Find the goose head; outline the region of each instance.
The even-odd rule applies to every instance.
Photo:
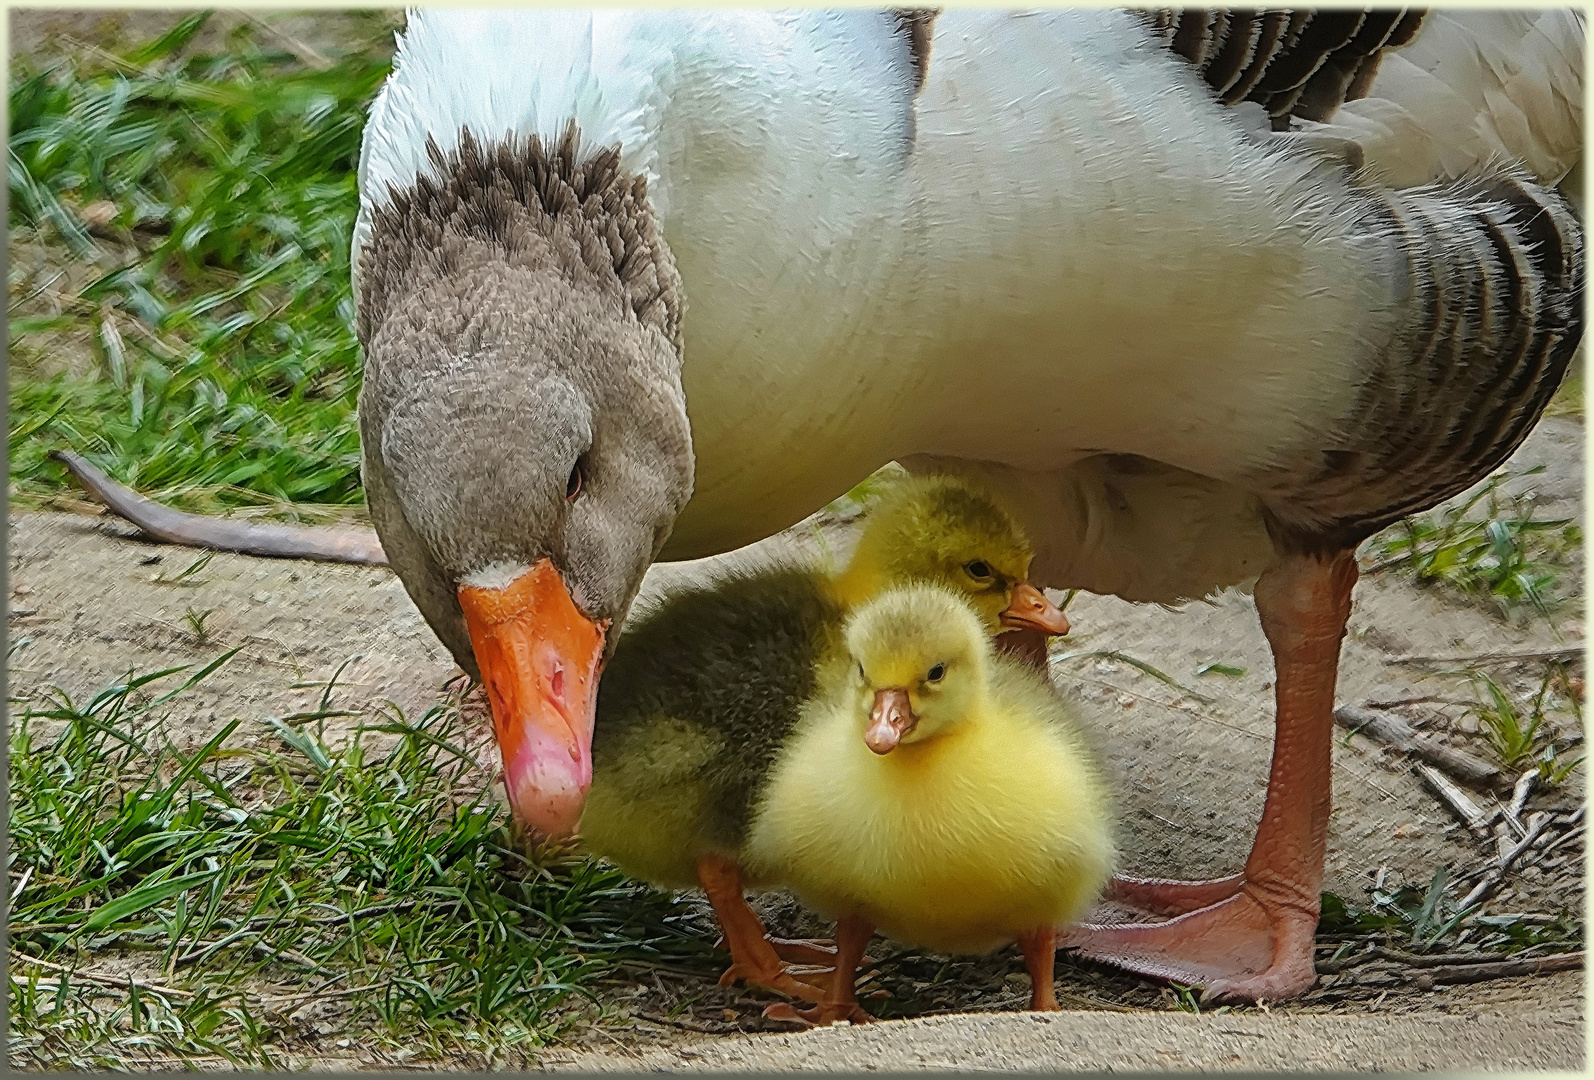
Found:
[[[621,621],[693,487],[691,438],[679,376],[679,279],[649,209],[643,182],[621,175],[613,152],[578,158],[574,128],[561,143],[546,147],[534,139],[484,147],[465,134],[455,154],[433,153],[433,172],[374,210],[359,261],[359,327],[366,358],[360,417],[367,497],[385,551],[410,595],[458,663],[486,686],[514,816],[536,833],[557,837],[574,831],[591,779],[591,739],[598,678]]]

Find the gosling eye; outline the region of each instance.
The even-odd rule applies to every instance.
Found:
[[[565,499],[567,503],[573,502],[582,492],[584,485],[584,468],[582,459],[578,459],[572,469],[567,480]]]
[[[857,669],[860,680],[868,680],[863,666],[860,661],[858,665]]]
[[[965,571],[974,579],[978,581],[988,580],[994,576],[990,567],[984,560],[974,560],[964,565]]]
[[[945,674],[946,665],[943,663],[938,663],[931,668],[926,676],[929,683],[937,683],[941,681]]]

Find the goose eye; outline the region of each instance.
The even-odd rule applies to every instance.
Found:
[[[582,491],[584,482],[584,473],[582,463],[579,458],[568,476],[565,497],[566,502],[573,502]]]
[[[933,683],[939,682],[944,677],[945,671],[945,664],[939,663],[930,669],[927,676],[927,681]]]
[[[857,668],[858,674],[861,680],[866,680],[867,678],[863,665],[859,663]]]
[[[964,569],[971,577],[977,580],[987,579],[993,576],[991,569],[987,563],[982,560],[975,560],[965,565]]]

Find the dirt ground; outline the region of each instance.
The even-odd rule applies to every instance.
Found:
[[[922,1067],[1170,1067],[1269,1068],[1284,1062],[1403,1067],[1578,1068],[1583,1060],[1581,972],[1420,991],[1406,984],[1359,992],[1325,981],[1303,999],[1273,1009],[1202,1017],[1127,1011],[1172,1008],[1171,993],[1135,979],[1064,960],[1059,963],[1059,999],[1080,1011],[1049,1021],[990,1013],[1022,1002],[1021,964],[1006,953],[953,967],[967,985],[929,1011],[983,1011],[796,1036],[757,1019],[762,1000],[712,986],[712,973],[672,972],[620,981],[606,991],[619,1019],[540,1059],[545,1067],[605,1068]],[[19,513],[9,519],[13,698],[31,698],[53,687],[80,698],[131,672],[209,660],[230,647],[240,654],[189,694],[170,724],[193,747],[234,716],[247,719],[235,737],[249,742],[271,737],[264,719],[313,708],[339,668],[334,703],[354,712],[425,710],[458,671],[388,571],[201,554],[144,543],[113,519],[69,513]],[[1053,655],[1054,678],[1085,703],[1115,782],[1125,871],[1200,876],[1238,869],[1260,812],[1271,741],[1271,663],[1250,599],[1232,592],[1173,611],[1082,594],[1068,610],[1076,630]],[[1459,668],[1408,660],[1555,647],[1583,639],[1579,612],[1515,626],[1485,608],[1386,572],[1359,585],[1341,669],[1340,702],[1356,704],[1421,697],[1471,698]],[[1391,881],[1426,882],[1438,865],[1477,866],[1481,850],[1397,755],[1359,736],[1338,741],[1326,889],[1359,903],[1381,869]],[[1548,466],[1532,480],[1545,516],[1582,515],[1582,425],[1551,417],[1524,445],[1512,467]],[[1517,876],[1488,905],[1490,913],[1582,911],[1582,876],[1576,861],[1562,873]],[[1425,702],[1401,711],[1427,732],[1484,754],[1459,707]],[[817,530],[843,548],[851,526],[829,518],[764,543],[765,552],[812,542]],[[1140,659],[1212,700],[1200,701],[1117,661],[1070,655],[1108,649]],[[787,932],[823,931],[785,900],[764,904],[772,925]],[[1531,805],[1581,805],[1582,777]],[[1239,677],[1195,676],[1196,668],[1215,661],[1245,670]],[[680,569],[662,566],[649,575],[649,590],[665,589]]]

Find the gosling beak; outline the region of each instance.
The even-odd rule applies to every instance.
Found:
[[[904,688],[887,688],[876,691],[873,706],[870,713],[870,724],[865,734],[866,746],[880,756],[889,753],[900,743],[901,739],[913,730],[919,720],[912,710],[908,690]]]
[[[1044,592],[1027,582],[1021,582],[1015,586],[1009,605],[1000,616],[1000,625],[1005,630],[1033,629],[1052,635],[1066,635],[1070,629],[1070,625],[1062,610],[1045,596]]]
[[[571,835],[579,822],[592,775],[591,749],[598,676],[608,622],[594,622],[578,610],[552,561],[544,559],[500,589],[459,585],[458,595],[480,671],[489,696],[495,731],[504,761],[506,786],[514,815],[520,823],[551,839]]]

